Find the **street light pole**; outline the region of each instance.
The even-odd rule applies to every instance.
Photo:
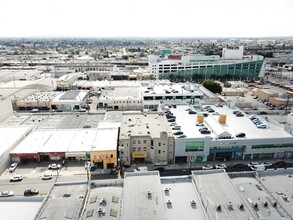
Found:
[[[191,173],[191,168],[192,160],[192,156],[190,154],[189,161],[189,165],[190,175]]]
[[[123,171],[122,166],[122,161],[121,152],[124,148],[125,147],[118,146],[119,156],[118,160],[119,164],[120,174],[121,176]]]

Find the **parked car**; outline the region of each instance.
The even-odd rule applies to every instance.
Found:
[[[3,191],[0,193],[0,197],[9,197],[14,195],[14,192],[12,191]]]
[[[286,168],[287,167],[287,163],[283,161],[279,161],[274,163],[271,165],[275,168]]]
[[[208,130],[208,128],[206,127],[201,128],[199,130],[200,132],[204,130]]]
[[[196,126],[204,126],[204,124],[200,122],[198,122],[197,121]]]
[[[233,110],[233,114],[236,114],[240,111],[235,110],[234,112]]]
[[[176,138],[186,138],[188,136],[184,135],[181,135]]]
[[[270,162],[264,162],[260,164],[263,165],[266,167],[272,166],[272,163]]]
[[[244,133],[238,133],[234,136],[236,137],[239,138],[243,138],[247,135]]]
[[[53,174],[51,173],[44,173],[42,176],[42,180],[49,180],[53,178]]]
[[[36,189],[28,189],[24,191],[24,196],[28,196],[35,195],[39,194],[39,191]]]
[[[177,120],[175,118],[172,118],[168,119],[168,122],[175,122]]]
[[[10,178],[10,182],[22,181],[23,180],[23,176],[21,175],[16,175]]]
[[[176,135],[182,135],[184,133],[182,131],[178,131],[172,134]]]
[[[248,167],[250,167],[254,166],[259,165],[258,162],[250,162],[249,164],[248,162]]]
[[[234,165],[233,164],[233,168],[245,168],[249,166],[243,163],[238,163]]]
[[[91,171],[95,171],[97,168],[97,166],[95,165],[91,165],[90,170]]]
[[[204,170],[208,170],[212,169],[212,166],[210,165],[206,165],[202,166],[203,171]]]
[[[202,129],[201,134],[210,134],[212,132],[208,130],[203,130]]]
[[[11,164],[10,169],[9,167],[9,172],[14,172],[18,165],[18,163],[15,163]]]
[[[243,113],[239,112],[237,114],[236,112],[236,117],[243,117],[245,115]]]
[[[188,114],[196,114],[196,112],[194,111],[189,111]]]
[[[217,169],[226,169],[228,167],[224,164],[218,164],[214,167]]]
[[[181,128],[181,126],[176,126],[171,129],[173,130],[180,130]]]
[[[260,164],[261,165],[256,165],[249,167],[254,171],[264,171],[266,169],[264,165]]]
[[[56,170],[61,168],[62,166],[59,164],[49,164],[48,167],[48,169]]]
[[[267,126],[263,124],[260,124],[256,126],[258,127],[256,128],[265,129],[267,128]]]
[[[268,112],[262,111],[258,114],[262,115],[269,114],[267,113]]]

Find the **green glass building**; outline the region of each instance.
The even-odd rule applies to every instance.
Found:
[[[158,76],[159,79],[182,78],[216,78],[214,79],[221,78],[232,78],[253,79],[257,79],[260,75],[264,65],[264,59],[260,60],[244,62],[226,63],[217,62],[215,63],[201,63],[189,65],[183,65],[185,66],[179,64],[175,66],[171,64],[170,67],[167,65],[165,63],[163,67],[159,63]]]

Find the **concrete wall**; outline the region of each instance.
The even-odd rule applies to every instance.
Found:
[[[9,117],[9,116],[13,114],[13,110],[10,96],[9,98],[6,99],[2,101],[0,101],[0,110],[1,108],[0,117],[0,122],[4,120]]]

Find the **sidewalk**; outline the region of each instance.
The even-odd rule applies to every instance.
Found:
[[[213,161],[201,162],[191,163],[191,168],[194,169],[200,169],[203,167],[201,166],[208,165],[214,166],[217,164],[224,164],[229,167],[239,163],[247,164],[251,162],[257,162],[260,164],[264,162],[269,162],[273,164],[274,163],[280,161],[282,161],[282,159],[256,159],[252,160],[240,160],[222,161]],[[166,169],[188,169],[190,168],[190,164],[188,163],[180,163],[178,164],[172,164],[164,166],[155,166],[152,164],[141,164],[131,165],[131,167],[124,170],[127,172],[131,172],[138,167],[142,167],[147,166],[148,170],[151,171],[159,167],[163,167]],[[293,159],[284,159],[283,161],[290,164],[291,163],[293,163]]]

